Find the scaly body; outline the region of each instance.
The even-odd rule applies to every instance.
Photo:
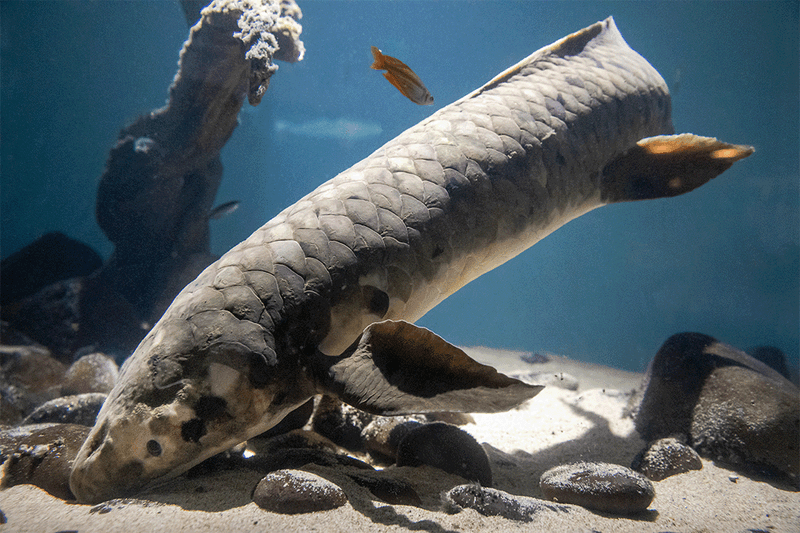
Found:
[[[289,207],[209,267],[180,294],[126,364],[74,466],[70,486],[80,500],[93,501],[134,491],[153,481],[174,476],[207,457],[266,430],[318,391],[334,394],[363,409],[386,414],[442,410],[493,411],[508,409],[539,391],[476,363],[435,335],[410,324],[463,285],[518,254],[566,222],[608,202],[678,195],[706,182],[752,150],[692,136],[649,137],[672,133],[669,92],[659,73],[625,43],[610,18],[540,50],[479,89],[439,111]]]

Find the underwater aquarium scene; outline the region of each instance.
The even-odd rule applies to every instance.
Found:
[[[800,4],[795,1],[247,0],[1,0],[0,9],[0,520],[14,531],[126,531],[132,519],[153,528],[200,531],[400,531],[800,531]]]

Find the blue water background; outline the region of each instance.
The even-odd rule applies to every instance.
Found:
[[[243,109],[240,125],[223,151],[224,176],[217,201],[241,200],[239,211],[212,223],[212,251],[221,254],[310,190],[358,161],[407,128],[475,88],[539,48],[612,14],[627,42],[656,67],[673,90],[673,119],[677,132],[691,132],[755,146],[756,154],[696,191],[678,198],[607,206],[575,220],[518,257],[465,287],[419,321],[455,344],[553,352],[626,369],[641,370],[668,336],[679,331],[700,331],[742,348],[765,343],[779,347],[797,364],[800,321],[800,246],[798,133],[798,2],[456,2],[300,1],[306,57],[300,64],[281,64],[260,107]],[[121,126],[164,104],[188,28],[177,1],[0,1],[2,60],[0,252],[4,258],[47,231],[59,230],[87,243],[107,257],[112,248],[94,221],[96,185]],[[435,98],[435,106],[414,106],[369,66],[371,44],[406,62],[419,74]]]

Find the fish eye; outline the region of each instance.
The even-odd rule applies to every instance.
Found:
[[[156,457],[160,456],[162,452],[162,448],[160,444],[155,440],[149,440],[146,444],[146,448],[148,453],[153,456]]]

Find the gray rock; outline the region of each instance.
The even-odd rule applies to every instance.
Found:
[[[22,426],[0,431],[0,460],[3,464],[2,488],[23,484],[34,484],[56,497],[69,500],[74,499],[69,487],[69,475],[72,464],[80,448],[90,431],[91,427],[69,424],[39,424],[35,425]]]
[[[652,483],[642,475],[624,466],[597,462],[579,462],[555,467],[543,473],[540,479],[540,487],[545,498],[562,503],[569,503],[600,511],[617,514],[632,514],[645,511],[656,495]]]
[[[694,470],[702,470],[702,461],[696,451],[675,438],[663,438],[650,443],[633,461],[632,468],[654,481],[660,481],[670,476]]]
[[[702,455],[763,473],[784,476],[796,485],[800,479],[800,391],[774,369],[742,352],[711,337],[697,333],[681,333],[667,340],[651,362],[641,388],[632,400],[632,410],[637,430],[647,441],[674,435],[687,435],[689,444]]]
[[[536,514],[544,511],[561,512],[570,512],[570,507],[563,505],[559,505],[538,499],[512,495],[506,492],[494,489],[482,487],[478,485],[467,484],[457,486],[442,495],[442,501],[446,511],[452,513],[460,512],[461,508],[470,508],[486,516],[501,516],[508,519],[525,522],[530,522]]]
[[[487,454],[473,437],[457,427],[441,422],[422,425],[413,429],[400,441],[397,452],[397,466],[416,466],[426,464],[479,483],[485,486],[492,486],[492,473]]]
[[[70,366],[65,375],[61,393],[66,396],[89,393],[107,393],[111,391],[118,377],[118,366],[113,359],[101,353],[91,353],[81,357]]]
[[[62,397],[51,400],[40,405],[23,420],[22,424],[35,424],[50,423],[75,424],[92,427],[101,408],[106,398],[106,394],[97,393],[82,394]]]
[[[374,457],[387,460],[395,463],[397,456],[397,450],[400,442],[410,431],[423,424],[417,418],[402,416],[396,417],[378,417],[367,425],[363,430],[361,435],[365,448]]]
[[[312,429],[339,445],[353,451],[362,451],[364,447],[360,432],[373,420],[374,416],[370,414],[343,403],[337,399],[327,396],[322,396],[316,407],[312,420]]]
[[[305,513],[328,510],[343,506],[348,500],[342,489],[336,485],[317,475],[297,470],[278,470],[267,475],[258,483],[253,494],[253,501],[260,507],[266,510],[278,513],[287,514]]]

